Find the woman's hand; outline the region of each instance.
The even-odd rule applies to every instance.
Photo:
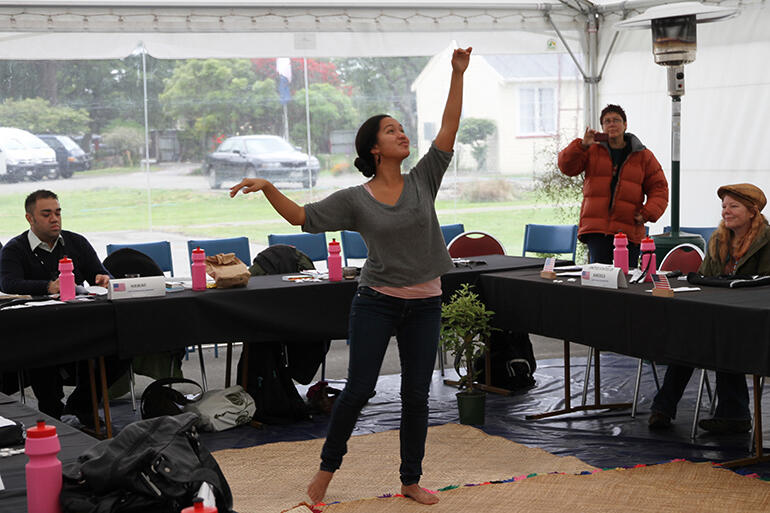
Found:
[[[587,127],[582,140],[582,145],[584,149],[586,149],[595,142],[594,135],[597,131],[588,127]]]
[[[464,73],[468,66],[471,52],[472,52],[472,47],[469,47],[465,49],[459,48],[454,50],[451,62],[453,71],[456,71],[460,73]]]
[[[266,186],[271,183],[264,179],[258,178],[244,178],[242,181],[230,188],[230,197],[234,197],[241,189],[244,194],[259,191],[266,187]]]

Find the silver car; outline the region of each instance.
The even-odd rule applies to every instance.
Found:
[[[275,182],[299,182],[306,188],[316,185],[320,168],[319,159],[301,152],[281,137],[270,135],[249,135],[231,137],[222,142],[220,146],[206,157],[204,169],[208,176],[210,187],[214,189],[221,187],[222,182],[228,180],[239,180],[245,177],[259,177]]]

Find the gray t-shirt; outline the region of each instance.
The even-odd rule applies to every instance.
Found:
[[[306,220],[302,228],[305,232],[315,233],[327,231],[348,230],[359,231],[367,246],[368,256],[362,270],[359,283],[366,286],[409,286],[427,282],[449,271],[453,266],[447,250],[434,207],[434,202],[444,174],[452,157],[452,153],[441,151],[432,145],[430,149],[410,172],[404,175],[404,186],[401,195],[395,205],[391,206],[378,201],[361,185],[337,191],[321,201],[305,205]]]

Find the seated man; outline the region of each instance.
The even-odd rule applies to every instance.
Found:
[[[84,281],[92,284],[107,287],[110,277],[90,243],[81,235],[61,229],[61,208],[56,194],[46,190],[39,190],[30,194],[25,201],[26,218],[30,225],[30,229],[8,241],[0,253],[0,290],[9,294],[47,295],[59,293],[58,261],[66,255],[73,261],[76,284],[82,285]],[[70,413],[77,416],[82,423],[90,426],[94,423],[91,408],[91,393],[86,361],[77,364],[44,368],[28,369],[30,384],[38,401],[38,410],[59,419],[63,413]],[[108,358],[106,367],[108,384],[116,380],[127,368],[129,364]],[[68,399],[66,407],[62,404],[64,381],[68,378],[75,378],[76,388]],[[97,397],[101,396],[101,387],[97,387]],[[30,326],[31,337],[34,337],[34,327]]]

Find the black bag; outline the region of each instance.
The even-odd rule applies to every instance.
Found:
[[[189,399],[183,394],[171,386],[175,384],[190,384],[197,387],[198,394],[203,394],[203,388],[196,382],[192,380],[184,378],[172,378],[162,378],[154,381],[147,386],[142,394],[140,408],[142,419],[148,419],[166,415],[171,416],[181,414],[185,405],[194,401],[194,399]]]
[[[536,369],[536,361],[529,335],[525,333],[508,330],[497,330],[492,332],[490,339],[491,385],[510,390],[517,390],[529,388],[535,385],[534,373]],[[474,366],[478,374],[478,382],[485,383],[485,359],[483,356],[476,359]]]
[[[203,481],[210,485],[216,498],[216,507],[220,513],[232,513],[233,500],[231,490],[215,459],[199,441],[195,426],[198,417],[190,412],[173,417],[167,416],[134,422],[122,430],[115,438],[98,443],[84,452],[76,462],[66,465],[63,470],[64,481],[60,501],[64,513],[176,513],[190,506]]]
[[[285,424],[301,420],[309,419],[309,410],[296,388],[293,381],[288,368],[285,364],[285,355],[282,343],[276,342],[250,343],[248,353],[248,381],[246,390],[255,401],[256,409],[253,419],[270,424]],[[237,376],[237,384],[242,385],[242,374],[243,354],[238,363]]]

